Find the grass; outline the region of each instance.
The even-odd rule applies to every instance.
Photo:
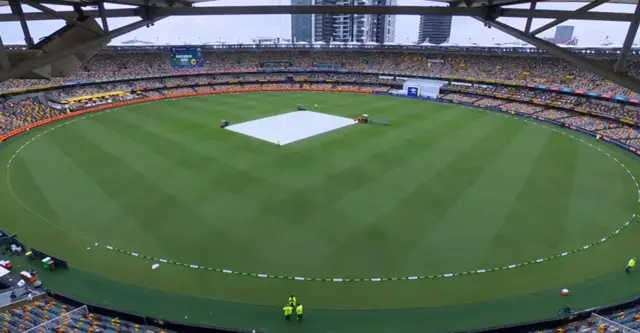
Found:
[[[46,133],[24,147],[0,176],[9,182],[0,188],[0,203],[5,219],[0,227],[18,233],[22,241],[65,258],[73,268],[65,273],[46,274],[45,283],[85,299],[174,319],[187,315],[191,321],[228,326],[283,330],[278,307],[291,292],[296,294],[313,320],[305,323],[307,330],[325,331],[353,323],[357,329],[406,331],[416,327],[438,330],[463,329],[552,316],[566,301],[579,308],[624,299],[639,291],[638,278],[621,273],[628,258],[638,252],[636,223],[602,244],[563,257],[510,269],[502,267],[552,257],[597,241],[618,229],[637,209],[636,185],[621,165],[587,143],[615,156],[636,175],[640,175],[638,158],[604,143],[570,132],[585,143],[531,121],[456,106],[382,96],[298,92],[208,96],[137,105],[120,110],[92,115]],[[236,123],[291,111],[298,104],[319,104],[322,112],[351,117],[364,113],[389,119],[392,126],[355,125],[281,147],[218,128],[221,118]],[[426,279],[372,282],[320,282],[258,277],[251,274],[320,279],[399,278],[422,275]],[[2,145],[0,160],[8,161],[19,147],[57,122]],[[159,269],[151,272],[151,258],[164,258],[182,265],[162,263]],[[565,286],[573,291],[569,299],[560,297],[558,291]],[[107,249],[105,244],[145,256],[136,256]],[[247,274],[227,274],[206,269],[226,269]],[[497,272],[469,273],[474,270],[500,268]],[[462,312],[466,321],[451,319]],[[180,301],[181,311],[170,305]]]

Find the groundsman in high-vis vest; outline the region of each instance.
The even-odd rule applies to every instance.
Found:
[[[297,320],[302,320],[303,316],[304,308],[302,304],[298,304],[296,307]]]
[[[636,258],[634,257],[630,259],[625,270],[626,273],[630,272],[630,270],[634,268],[636,264]]]

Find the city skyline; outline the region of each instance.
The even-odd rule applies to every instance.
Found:
[[[241,16],[182,17],[171,17],[158,22],[153,27],[140,29],[115,39],[112,43],[116,44],[135,39],[160,44],[200,44],[217,42],[236,43],[249,43],[257,37],[284,38],[291,38],[291,29],[292,19],[291,15],[257,15]],[[579,38],[579,46],[601,45],[606,39],[615,44],[622,44],[629,24],[620,22],[577,21],[571,19],[563,24],[575,26],[574,37]],[[504,43],[517,42],[515,38],[494,29],[487,29],[480,22],[468,17],[453,17],[450,42],[456,44],[468,44],[472,42],[480,44]],[[397,16],[394,38],[396,43],[415,43],[418,39],[419,16]],[[0,27],[4,44],[24,44],[19,22],[1,22]],[[59,20],[30,22],[29,26],[35,41],[62,27],[65,23]],[[539,3],[537,8],[544,9],[572,10],[580,7],[583,3]],[[603,11],[631,13],[634,9],[634,5],[605,4],[595,9]],[[243,5],[289,5],[292,0],[243,0]],[[430,6],[444,4],[418,0],[397,0],[397,4],[401,6],[425,5]],[[133,18],[108,19],[111,29],[133,22]],[[525,19],[513,18],[498,19],[519,29],[524,27]],[[237,1],[229,0],[203,3],[206,6],[228,6],[237,5]],[[533,20],[532,29],[539,27],[551,20]],[[554,28],[539,35],[545,38],[554,38]],[[57,10],[71,10],[67,6],[51,6]],[[8,6],[0,7],[1,14],[9,11]],[[528,5],[509,6],[515,8],[528,8]],[[26,12],[36,11],[28,6],[24,6]],[[125,6],[110,5],[110,8],[121,8]]]

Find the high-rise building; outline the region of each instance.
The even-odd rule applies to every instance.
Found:
[[[305,42],[309,43],[313,42],[313,18],[312,14],[295,14],[291,16],[292,21],[291,23],[292,37],[293,42]],[[312,5],[312,0],[291,0],[291,5]]]
[[[395,35],[395,15],[346,14],[312,14],[313,28],[313,40],[327,42],[356,42],[360,43],[369,42],[376,42],[380,43],[393,42]],[[395,5],[397,0],[315,0],[313,4],[320,5]]]
[[[557,26],[555,32],[554,38],[554,42],[557,44],[566,44],[572,40],[573,38],[574,26],[562,25],[564,26]]]
[[[312,36],[314,42],[324,42],[328,43],[332,41],[334,36],[334,17],[337,15],[327,14],[312,14],[312,21],[313,27]],[[314,0],[314,4],[321,5],[335,5],[337,1],[335,0]]]
[[[452,20],[452,16],[432,15],[423,15],[420,19],[418,43],[421,44],[425,42],[432,44],[442,44],[449,41],[451,32]]]
[[[334,14],[332,15],[324,15],[323,19],[325,20],[330,19],[332,24],[332,32],[331,41],[338,42],[367,42],[372,41],[371,39],[372,19],[373,15],[355,14]],[[337,5],[371,5],[374,0],[331,0]]]
[[[395,42],[395,37],[396,15],[382,15],[373,15],[374,17],[371,40],[378,43]],[[374,0],[374,5],[389,6],[397,6],[397,0]]]

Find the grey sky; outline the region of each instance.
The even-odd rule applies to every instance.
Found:
[[[290,15],[253,15],[251,16],[221,16],[171,17],[156,23],[152,28],[143,28],[121,37],[116,40],[121,42],[135,38],[146,41],[173,44],[214,42],[218,41],[231,42],[248,42],[257,37],[279,37],[290,38]],[[580,41],[579,45],[600,45],[607,35],[614,44],[622,44],[629,23],[582,21],[573,20],[566,23],[575,26],[574,34]],[[516,39],[494,29],[487,29],[478,21],[465,17],[453,17],[451,43],[468,44],[470,39],[475,43],[490,44],[494,38],[496,42],[512,42]],[[419,16],[397,16],[396,43],[415,42],[417,39]],[[0,23],[0,34],[5,43],[23,44],[23,36],[18,22]],[[46,36],[63,25],[63,21],[38,21],[28,24],[35,40]],[[580,7],[581,3],[538,3],[537,8],[546,9],[570,10]],[[605,4],[597,8],[598,11],[622,12],[631,13],[634,9],[633,5]],[[242,5],[290,5],[290,0],[242,0]],[[407,6],[419,5],[431,6],[444,4],[420,0],[398,0],[398,5]],[[238,5],[238,0],[221,0],[203,4],[207,6],[229,6]],[[499,19],[501,21],[522,29],[525,23],[525,19]],[[109,19],[111,29],[134,21],[134,19]],[[551,20],[534,20],[533,28],[541,26]],[[547,37],[552,36],[553,30],[544,33],[540,36]],[[62,6],[53,6],[58,10],[70,10]],[[4,13],[8,12],[8,7],[2,7],[0,12]],[[516,5],[515,8],[528,8],[528,5]],[[29,7],[25,7],[25,11],[34,11]]]

